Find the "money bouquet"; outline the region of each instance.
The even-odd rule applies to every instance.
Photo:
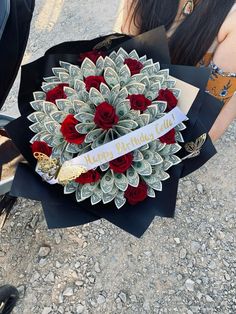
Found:
[[[43,57],[23,67],[19,97],[19,108],[22,116],[9,124],[6,129],[28,163],[19,166],[16,174],[11,193],[15,196],[21,196],[41,201],[49,228],[67,227],[78,225],[104,218],[139,238],[145,231],[156,215],[173,218],[179,179],[198,168],[215,154],[215,149],[206,133],[214,121],[220,109],[219,104],[203,91],[208,78],[208,72],[203,69],[170,65],[168,47],[164,30],[160,28],[134,38],[118,35],[107,36],[89,41],[63,43],[48,50]],[[214,103],[214,110],[209,109],[209,103]],[[185,144],[191,141],[187,149]],[[203,141],[198,139],[203,135]],[[198,156],[192,159],[186,157]]]
[[[122,47],[117,52],[113,51],[108,57],[99,56],[94,64],[88,54],[83,54],[84,59],[81,67],[65,62],[60,62],[61,67],[51,69],[55,76],[47,77],[42,85],[42,91],[34,92],[34,100],[30,104],[35,111],[27,117],[33,124],[29,127],[35,134],[31,140],[34,156],[38,161],[37,170],[46,181],[57,182],[64,185],[64,194],[76,193],[77,203],[89,198],[93,206],[101,201],[105,204],[113,201],[119,210],[127,201],[133,205],[149,197],[155,198],[155,191],[162,191],[162,181],[169,179],[168,169],[182,161],[176,154],[182,147],[177,143],[184,141],[180,132],[186,128],[182,121],[186,118],[177,107],[180,90],[174,88],[176,83],[174,79],[170,77],[168,69],[161,70],[159,62],[155,63],[145,56],[139,57],[138,53],[134,50],[129,54]]]

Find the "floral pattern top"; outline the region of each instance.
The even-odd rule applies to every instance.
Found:
[[[215,97],[220,100],[223,104],[227,103],[230,99],[236,92],[236,73],[225,72],[220,69],[212,60],[213,53],[207,53],[203,59],[199,64],[199,66],[205,66],[210,68],[211,69],[211,73],[210,78],[208,82],[207,88],[207,92],[208,92]]]

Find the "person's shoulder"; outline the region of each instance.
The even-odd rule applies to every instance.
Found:
[[[218,41],[221,42],[229,35],[235,35],[236,37],[236,4],[235,4],[232,9],[231,11],[226,18],[223,24],[222,25],[218,35]]]

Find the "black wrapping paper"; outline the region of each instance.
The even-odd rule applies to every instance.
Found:
[[[197,169],[201,166],[217,152],[208,137],[200,155],[193,159],[186,160],[168,171],[171,178],[163,182],[163,192],[158,192],[155,199],[148,198],[143,202],[132,206],[127,204],[117,211],[114,203],[91,205],[89,200],[77,203],[74,195],[64,195],[62,186],[57,185],[51,186],[47,183],[43,183],[41,177],[34,173],[35,161],[32,156],[29,141],[33,135],[29,128],[30,123],[26,118],[33,110],[28,103],[32,100],[33,91],[40,90],[43,77],[51,75],[51,68],[58,65],[60,60],[78,64],[78,57],[81,52],[90,50],[105,38],[101,38],[88,42],[76,42],[64,43],[52,48],[40,59],[23,67],[19,98],[19,108],[22,116],[7,126],[7,131],[30,165],[20,165],[16,175],[11,193],[15,196],[21,196],[34,199],[41,200],[47,222],[49,227],[67,227],[81,224],[101,218],[104,218],[126,231],[138,237],[142,235],[156,216],[173,217],[174,213],[179,179]],[[133,38],[121,37],[115,38],[107,49],[113,50],[112,45],[118,49],[121,45],[125,49],[136,49],[140,55],[145,54],[150,58],[161,58],[163,68],[170,68],[170,74],[201,89],[188,115],[188,127],[183,133],[185,141],[194,140],[200,135],[207,132],[218,114],[220,109],[218,102],[214,109],[209,109],[213,98],[203,91],[208,80],[209,72],[205,69],[197,69],[193,67],[167,65],[170,56],[166,53],[167,45],[163,29],[158,29],[139,36],[137,41]],[[183,148],[180,152],[180,157],[187,155]],[[154,34],[156,39],[162,41],[153,43]],[[30,184],[30,188],[26,188],[26,183]],[[144,48],[148,46],[148,53]]]
[[[32,17],[33,9],[34,11],[35,0],[10,0],[10,9],[9,16],[2,35],[0,39],[0,110],[3,105],[6,98],[13,84],[19,69],[23,56],[27,42],[30,28],[30,24]],[[0,8],[4,8],[4,0]]]

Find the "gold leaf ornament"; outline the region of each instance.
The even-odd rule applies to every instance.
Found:
[[[207,138],[207,134],[205,133],[203,134],[194,141],[196,142],[190,142],[185,144],[185,149],[189,154],[183,158],[181,159],[183,160],[196,157],[200,154],[202,146],[203,146]]]

